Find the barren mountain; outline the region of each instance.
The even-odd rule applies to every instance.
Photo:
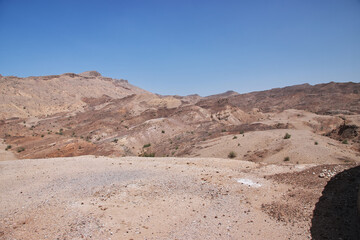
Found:
[[[0,107],[0,118],[22,117],[22,118],[38,116],[46,116],[62,112],[75,112],[83,110],[86,104],[82,99],[91,97],[98,98],[106,95],[112,98],[116,99],[135,94],[145,94],[152,95],[152,94],[130,84],[125,80],[119,80],[103,77],[97,72],[91,71],[79,74],[67,73],[60,75],[55,75],[40,77],[34,77],[20,78],[12,76],[6,77],[0,75],[0,81],[1,91],[0,98],[1,102]]]
[[[287,142],[269,145],[268,141],[272,142],[287,132],[302,132],[294,135],[294,139],[300,135],[310,143],[315,142],[332,141],[326,134],[336,140],[337,128],[344,124],[359,124],[360,83],[331,83],[312,86],[308,84],[245,94],[241,94],[231,91],[222,94],[205,97],[195,95],[183,97],[179,96],[164,96],[153,94],[132,85],[126,81],[107,78],[96,72],[86,72],[79,74],[65,74],[53,76],[21,78],[13,77],[1,77],[1,136],[12,148],[8,151],[13,151],[19,158],[36,158],[70,156],[76,156],[86,154],[124,156],[153,155],[158,156],[196,156],[227,157],[228,152],[233,151],[237,153],[237,157],[257,161],[266,161],[266,156],[274,156],[275,152],[287,152]],[[342,156],[336,156],[327,151],[329,161],[336,162],[340,159],[354,160],[359,149],[358,127],[354,129],[354,136],[338,140],[348,140],[350,145],[335,145],[344,149]],[[243,148],[245,143],[249,146],[261,145],[266,147],[266,154],[259,153],[256,147]],[[222,151],[216,150],[225,138],[234,139],[230,145],[221,147]],[[316,160],[301,160],[294,156],[294,162],[312,162]],[[256,137],[264,134],[255,132],[263,132],[270,138]],[[318,150],[325,146],[319,145]],[[278,157],[283,158],[284,153]]]
[[[93,71],[79,74],[70,73],[53,76],[23,78],[0,76],[0,156],[1,196],[1,204],[0,239],[42,239],[46,237],[53,239],[125,239],[263,239],[271,235],[278,239],[319,239],[328,238],[357,239],[360,229],[356,215],[356,194],[360,178],[360,83],[330,83],[311,86],[307,84],[244,94],[231,91],[206,97],[194,96],[164,96],[147,92],[124,81],[104,77]],[[333,198],[335,192],[342,192],[341,197]],[[343,208],[337,207],[344,201],[347,205]],[[330,218],[328,210],[337,217]]]

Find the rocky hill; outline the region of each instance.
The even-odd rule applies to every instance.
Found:
[[[360,103],[360,83],[331,83],[312,86],[307,84],[244,94],[239,94],[232,91],[203,98],[197,95],[184,96],[163,96],[151,93],[134,86],[125,81],[103,77],[98,73],[93,71],[79,74],[70,73],[52,76],[22,78],[1,76],[0,135],[8,151],[20,158],[36,158],[74,156],[90,154],[112,156],[180,156],[226,157],[231,151],[235,152],[235,158],[257,161],[279,162],[289,155],[292,162],[300,162],[329,161],[335,163],[342,161],[355,161],[360,148],[358,134]],[[315,141],[325,143],[313,150],[325,154],[318,157],[303,158],[299,157],[306,148],[300,151],[297,145],[305,141],[312,149]],[[345,124],[353,124],[355,130],[351,138],[337,137],[338,129]],[[286,132],[294,133],[291,141],[280,140]],[[340,147],[341,153],[333,155]],[[338,143],[346,140],[348,144]]]
[[[81,99],[86,98],[99,98],[105,95],[115,99],[122,98],[134,94],[143,94],[154,95],[146,91],[132,85],[125,80],[117,80],[101,76],[99,72],[90,71],[78,74],[68,73],[48,76],[20,78],[12,76],[0,76],[0,119],[15,117],[19,117],[24,118],[38,116],[47,116],[58,113],[73,112],[82,111],[87,104]]]

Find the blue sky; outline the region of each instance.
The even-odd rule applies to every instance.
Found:
[[[162,0],[97,1],[85,0],[50,0],[38,1],[0,0],[0,74],[22,76],[20,77],[57,74],[72,72],[78,73],[89,70],[97,70],[104,76],[127,79],[131,83],[145,89],[156,93],[185,95],[195,93],[207,95],[233,90],[240,93],[304,83],[360,81],[360,0],[245,0],[241,1],[213,0]]]

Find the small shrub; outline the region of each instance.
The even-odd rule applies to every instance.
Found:
[[[175,148],[177,151],[179,147],[177,146]]]
[[[44,136],[42,133],[41,137],[43,138]]]
[[[142,157],[155,157],[155,153],[146,153],[146,152],[140,155]]]
[[[221,132],[226,132],[226,129],[222,129]]]
[[[20,147],[18,148],[17,149],[18,154],[19,153],[26,150],[25,149],[24,147]]]
[[[6,151],[12,148],[12,146],[11,145],[7,145],[7,147],[5,149]]]
[[[116,138],[111,142],[117,143],[118,141],[118,139]]]
[[[284,158],[285,163],[286,162],[290,160],[290,158],[288,156]]]
[[[242,130],[241,129],[240,134],[244,134],[244,131]]]
[[[160,132],[163,134],[166,132],[163,130]]]
[[[284,137],[284,139],[290,139],[291,135],[287,133],[286,133]]]
[[[342,141],[342,144],[348,144],[348,141],[346,139]]]
[[[236,153],[232,151],[228,154],[228,158],[231,158],[232,159],[236,157]]]
[[[317,145],[318,145],[318,142],[316,140],[314,144]]]
[[[233,139],[237,139],[237,136],[234,136]]]
[[[147,144],[146,144],[142,147],[145,148],[150,147],[152,145],[149,143]]]

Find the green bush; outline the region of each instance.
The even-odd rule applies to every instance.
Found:
[[[228,155],[229,156],[227,157],[232,159],[236,157],[237,156],[235,152],[231,151]]]
[[[7,147],[5,149],[6,151],[12,148],[12,146],[11,145],[7,145]]]
[[[142,157],[155,157],[155,153],[146,153],[146,152],[140,155]]]
[[[284,161],[289,161],[290,159],[288,156],[284,158]]]
[[[20,147],[18,148],[17,149],[18,154],[19,153],[26,150],[25,149],[24,147]]]
[[[237,139],[237,136],[234,136],[233,139]]]
[[[146,144],[142,147],[145,148],[150,147],[152,145],[149,143],[147,144]]]
[[[287,133],[286,133],[284,137],[284,139],[290,139],[291,135]]]
[[[314,144],[317,145],[318,145],[318,142],[316,140]]]
[[[348,141],[346,139],[341,142],[344,144],[348,144]]]

